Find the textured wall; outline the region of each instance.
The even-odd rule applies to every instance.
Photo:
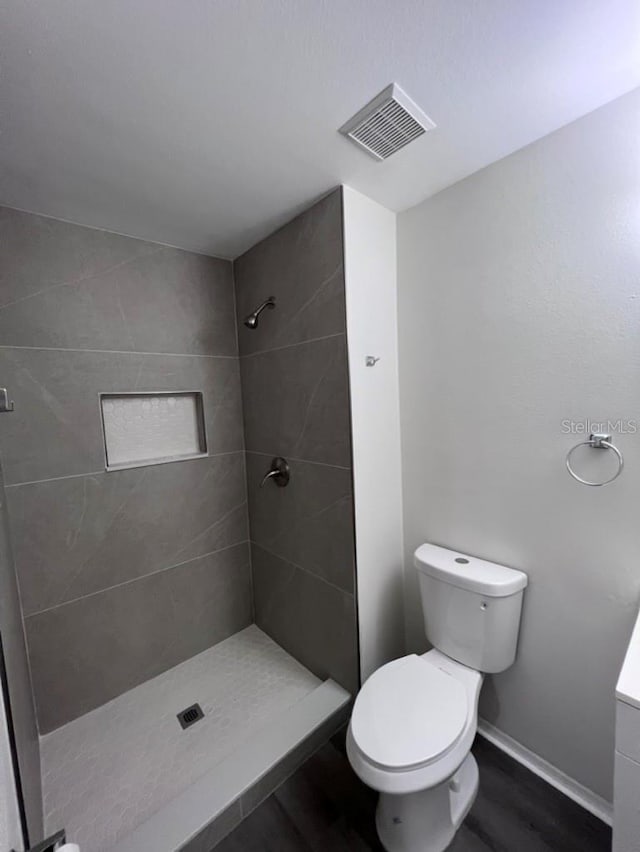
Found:
[[[583,487],[567,476],[563,456],[582,436],[562,433],[562,420],[640,419],[640,92],[636,91],[450,188],[399,217],[399,324],[405,533],[410,647],[424,648],[418,591],[411,560],[413,549],[425,539],[520,568],[529,573],[518,656],[513,668],[483,685],[481,713],[485,718],[592,790],[610,799],[613,755],[614,686],[636,612],[640,591],[640,524],[640,433],[614,436],[628,463],[621,478],[605,489]],[[587,449],[576,461],[585,476],[605,475],[612,459]]]
[[[0,211],[0,240],[4,248],[0,265],[0,375],[16,404],[15,412],[0,418],[0,450],[5,474],[9,514],[41,732],[51,730],[215,643],[252,622],[240,384],[231,263],[6,209]],[[106,474],[98,399],[99,392],[202,390],[209,457]]]
[[[243,255],[234,264],[242,379],[255,610],[257,624],[320,677],[331,677],[353,692],[357,687],[357,634],[354,589],[354,555],[348,379],[346,347],[341,194],[339,189]],[[291,468],[291,482],[285,489],[270,482],[260,490],[259,483],[275,455],[286,456]],[[262,313],[258,329],[248,330],[241,319],[269,296],[276,296],[277,309]]]

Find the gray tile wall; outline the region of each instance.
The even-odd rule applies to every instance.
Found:
[[[258,625],[320,677],[331,677],[353,693],[357,688],[357,629],[354,587],[354,541],[352,509],[351,451],[344,290],[341,189],[335,191],[234,262],[244,412],[255,615]],[[286,489],[269,482],[262,490],[258,484],[276,454],[288,458],[292,477]],[[258,329],[248,330],[241,320],[268,296],[276,296],[277,307],[261,315]]]
[[[26,647],[20,601],[10,536],[2,471],[0,466],[0,629],[9,695],[9,702],[12,717],[30,846],[43,838],[43,816],[40,756],[37,726]]]
[[[0,416],[0,453],[5,471],[8,511],[22,601],[40,731],[49,731],[234,633],[252,622],[242,413],[231,263],[7,209],[0,209],[0,385],[7,385],[16,404],[15,413]],[[105,473],[98,393],[132,391],[203,390],[209,458]]]

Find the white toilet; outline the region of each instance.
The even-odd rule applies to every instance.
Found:
[[[368,786],[380,792],[376,816],[378,835],[387,852],[444,852],[474,802],[478,787],[478,767],[470,750],[476,732],[478,700],[484,672],[493,673],[507,669],[515,659],[523,593],[528,578],[523,572],[425,543],[416,550],[414,560],[419,576],[421,598],[427,637],[435,648],[421,656],[409,655],[383,666],[367,679],[356,699],[347,736],[347,753],[353,769]]]

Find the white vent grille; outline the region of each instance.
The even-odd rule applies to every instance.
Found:
[[[340,132],[347,136],[377,159],[384,160],[429,130],[433,129],[436,125],[406,94],[398,85],[392,84],[386,88],[341,128]]]

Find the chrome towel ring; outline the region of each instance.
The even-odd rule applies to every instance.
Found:
[[[611,442],[611,435],[600,433],[591,433],[588,441],[580,442],[570,449],[566,457],[566,466],[568,471],[573,478],[582,484],[589,486],[599,487],[613,482],[622,472],[624,465],[624,460],[620,451]],[[607,479],[601,482],[595,482],[586,480],[576,474],[571,465],[571,458],[574,451],[580,447],[587,445],[596,449],[605,449],[610,450],[616,455],[618,463],[618,468],[614,475]]]

